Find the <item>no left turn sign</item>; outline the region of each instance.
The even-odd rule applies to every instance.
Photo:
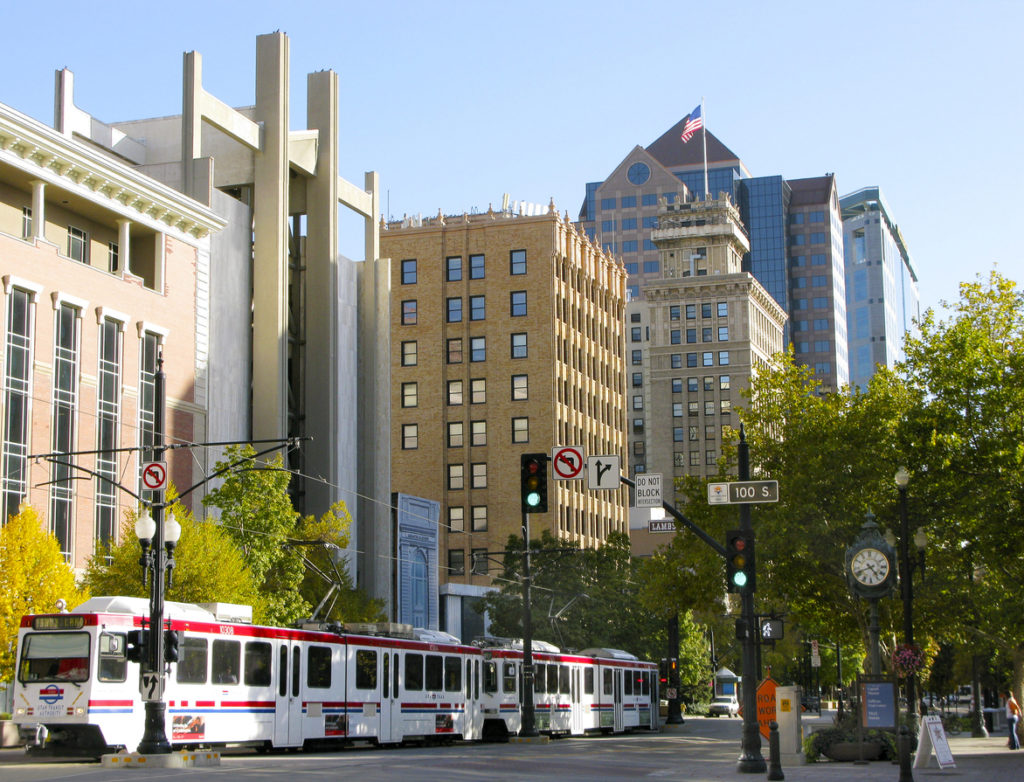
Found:
[[[145,489],[154,491],[166,489],[167,480],[167,467],[166,462],[148,462],[143,464],[142,475],[142,482]]]
[[[582,478],[584,464],[584,460],[582,448],[577,446],[563,446],[554,448],[552,453],[553,477],[559,480],[572,480]]]

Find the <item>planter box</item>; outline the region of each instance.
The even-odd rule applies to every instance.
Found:
[[[834,761],[849,762],[859,760],[876,760],[882,756],[882,746],[876,742],[864,742],[862,746],[857,742],[842,742],[833,744],[823,751],[822,754]]]
[[[9,720],[0,721],[0,747],[13,747],[22,746],[23,743],[19,734],[19,725]]]

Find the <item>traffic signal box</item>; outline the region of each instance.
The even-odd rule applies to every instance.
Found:
[[[548,511],[547,480],[547,455],[542,453],[521,454],[521,501],[522,513],[543,513]]]
[[[753,593],[756,588],[756,582],[754,542],[753,532],[746,530],[733,530],[726,533],[726,565],[727,591],[731,593]]]
[[[126,659],[131,662],[142,663],[147,659],[147,653],[146,642],[147,634],[141,630],[136,629],[129,631],[126,635]]]

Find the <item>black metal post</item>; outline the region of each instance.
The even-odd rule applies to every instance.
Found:
[[[870,610],[869,638],[870,648],[870,658],[871,672],[872,676],[881,676],[881,666],[879,640],[879,623],[878,598],[869,598]]]
[[[172,751],[166,735],[166,709],[162,694],[164,679],[163,624],[166,554],[164,548],[164,510],[161,497],[153,506],[155,530],[152,546],[153,551],[150,599],[150,613],[147,644],[148,659],[144,667],[144,673],[156,674],[159,678],[157,698],[145,700],[145,722],[143,736],[138,746],[139,754],[165,754]],[[154,435],[153,452],[156,460],[161,460],[164,450],[165,375],[162,368],[162,357],[158,357],[154,383]]]
[[[835,645],[837,658],[837,675],[838,697],[838,719],[841,721],[844,715],[843,690],[844,690],[842,673],[841,652],[841,644],[837,641]]]
[[[523,672],[520,735],[524,737],[535,737],[539,735],[535,725],[534,684],[534,670],[532,648],[531,574],[529,527],[529,514],[523,512],[522,529],[524,546],[523,558]]]
[[[679,654],[679,618],[678,613],[673,613],[668,622],[668,655],[669,673],[667,686],[675,691],[675,698],[668,698],[668,710],[665,724],[684,724],[681,714],[681,699],[679,691],[679,679],[678,662],[674,666],[672,661],[678,661]]]
[[[913,596],[912,576],[913,568],[909,554],[909,528],[907,508],[907,493],[906,486],[897,484],[900,501],[900,578],[903,607],[903,631],[905,645],[910,646],[914,645],[912,612]],[[907,711],[907,723],[912,735],[916,733],[919,707],[916,701],[915,674],[911,674],[906,677]]]
[[[755,638],[756,626],[753,594],[749,589],[741,592],[741,619],[745,630],[742,647],[742,672],[743,720],[741,752],[737,765],[739,771],[745,773],[764,773],[767,769],[767,764],[761,753],[761,743],[756,704]],[[749,457],[749,446],[746,441],[744,428],[741,423],[738,450],[738,476],[740,481],[750,480]],[[740,504],[740,529],[752,533],[752,528],[749,504]]]

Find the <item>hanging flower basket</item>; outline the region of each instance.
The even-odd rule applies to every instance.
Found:
[[[892,669],[900,678],[906,678],[915,675],[923,669],[925,660],[923,650],[917,645],[900,644],[894,650],[892,656]]]

